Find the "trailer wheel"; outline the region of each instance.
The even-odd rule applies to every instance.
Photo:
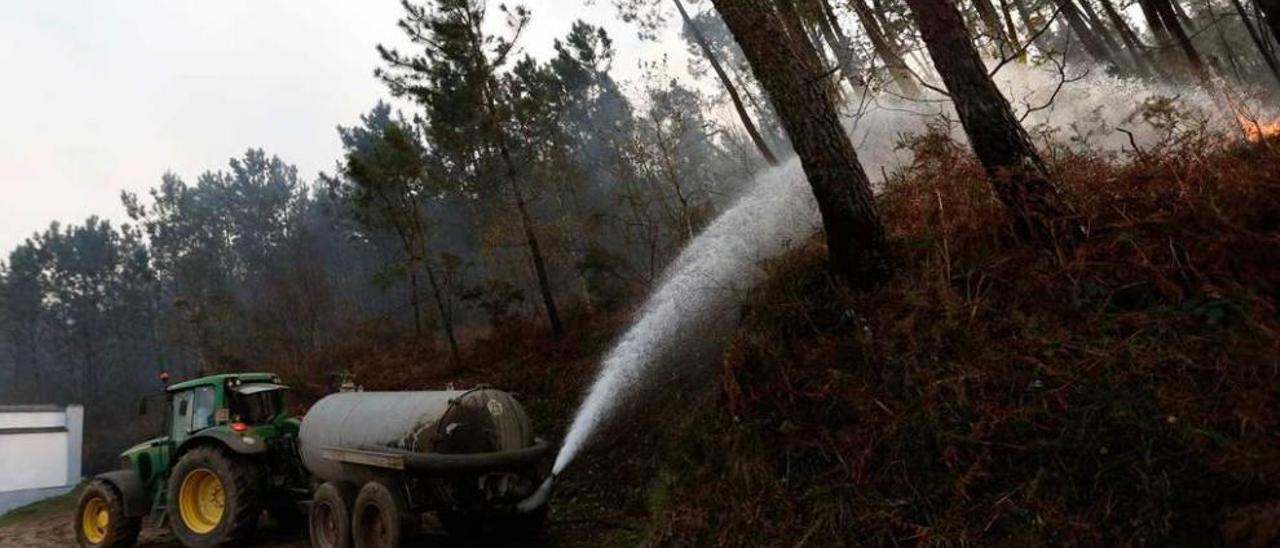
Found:
[[[352,548],[352,511],[356,497],[355,487],[347,483],[326,482],[321,485],[314,494],[309,517],[309,534],[312,546],[316,548]]]
[[[201,548],[240,543],[252,534],[256,528],[262,511],[262,484],[260,471],[256,463],[230,455],[217,446],[200,446],[192,449],[183,455],[171,472],[169,479],[167,508],[173,533],[184,546]]]
[[[371,481],[363,486],[356,498],[353,509],[353,525],[352,530],[355,548],[396,548],[411,535],[413,529],[407,506],[402,495],[380,481]]]
[[[74,522],[77,541],[82,548],[119,548],[135,546],[141,527],[141,518],[136,517],[130,518],[125,516],[122,497],[113,485],[101,480],[94,480],[85,489],[80,497]]]

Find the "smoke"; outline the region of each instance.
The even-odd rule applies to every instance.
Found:
[[[661,363],[688,356],[688,348],[702,345],[732,327],[732,317],[745,292],[762,280],[761,261],[778,256],[816,232],[821,220],[798,161],[793,158],[781,166],[760,172],[745,188],[741,197],[689,244],[667,270],[664,279],[639,312],[638,318],[604,358],[598,375],[573,422],[555,462],[553,474],[560,474],[627,398],[641,394]],[[1116,128],[1128,129],[1139,146],[1160,142],[1162,131],[1134,117],[1136,107],[1155,97],[1174,97],[1185,110],[1198,111],[1210,127],[1226,130],[1232,127],[1233,118],[1222,114],[1208,94],[1193,90],[1168,88],[1108,77],[1097,71],[1091,74],[1062,74],[1013,64],[1003,67],[995,79],[1028,128],[1035,129],[1095,150],[1118,152],[1132,146],[1129,136]],[[849,127],[862,164],[873,180],[911,162],[910,153],[895,146],[901,134],[922,132],[930,120],[957,119],[949,103],[939,95],[918,102],[864,102],[861,108],[850,107]],[[951,133],[964,142],[964,133],[957,122]]]

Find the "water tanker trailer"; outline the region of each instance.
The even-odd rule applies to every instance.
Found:
[[[312,546],[326,548],[393,547],[419,532],[425,513],[434,512],[451,534],[470,535],[501,531],[504,537],[537,534],[546,518],[545,490],[537,489],[544,476],[548,444],[535,437],[525,409],[508,393],[484,387],[465,391],[411,392],[339,392],[319,400],[301,421],[287,412],[286,387],[271,373],[242,373],[203,377],[165,387],[164,433],[123,452],[121,469],[99,475],[82,491],[74,525],[79,545],[86,548],[119,548],[135,546],[144,515],[170,525],[176,539],[188,548],[241,545],[250,537],[264,511],[281,524],[307,523]]]
[[[484,387],[466,391],[413,392],[341,392],[323,398],[308,411],[299,429],[299,455],[316,485],[310,507],[309,531],[313,547],[393,547],[418,531],[424,512],[434,512],[452,535],[472,535],[495,531],[521,536],[537,534],[546,518],[546,505],[516,507],[535,493],[543,478],[549,444],[535,437],[529,419],[522,405],[508,393]]]

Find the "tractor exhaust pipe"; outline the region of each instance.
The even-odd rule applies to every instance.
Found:
[[[552,492],[554,481],[557,476],[553,475],[546,479],[534,493],[525,499],[516,504],[516,509],[517,513],[529,513],[537,510],[546,504]]]

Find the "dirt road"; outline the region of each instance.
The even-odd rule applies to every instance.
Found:
[[[77,546],[72,524],[72,511],[61,511],[22,519],[16,523],[0,526],[0,548],[60,548]],[[251,546],[262,548],[303,548],[309,546],[305,534],[282,531],[272,526],[265,526],[259,532]],[[176,548],[181,547],[174,540],[167,527],[162,528],[148,522],[144,524],[144,528],[139,540],[139,546],[151,548]]]
[[[68,496],[16,516],[6,516],[0,520],[0,548],[60,548],[77,546],[72,524],[75,511],[73,498]],[[524,546],[544,548],[595,546],[624,546],[637,544],[633,536],[635,528],[629,525],[592,519],[576,508],[568,516],[554,511],[543,538]],[[285,531],[264,519],[262,526],[249,546],[257,548],[304,548],[310,546],[305,531]],[[150,548],[180,548],[167,527],[160,527],[147,520],[139,540],[139,546]],[[440,533],[430,534],[429,546],[463,546]]]

